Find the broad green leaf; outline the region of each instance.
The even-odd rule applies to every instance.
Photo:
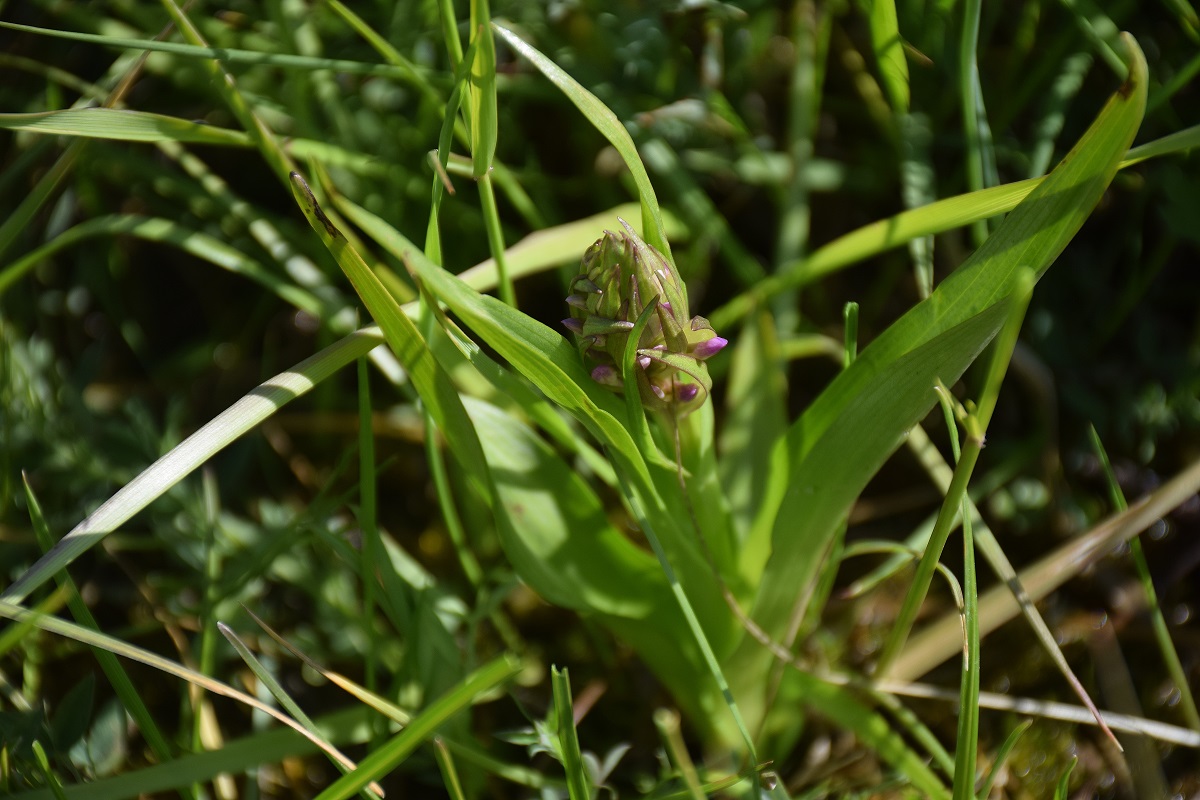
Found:
[[[1131,75],[1062,163],[1016,208],[986,242],[927,299],[913,308],[865,349],[851,367],[841,373],[791,428],[783,447],[789,467],[788,487],[783,497],[768,498],[751,537],[770,536],[771,554],[762,582],[754,617],[775,638],[786,633],[800,587],[810,586],[819,568],[810,554],[822,552],[861,489],[901,441],[904,432],[919,421],[934,403],[934,379],[953,384],[995,333],[1003,319],[1003,299],[1010,294],[1021,271],[1028,268],[1040,276],[1075,234],[1110,182],[1141,121],[1146,97],[1146,66],[1137,44],[1129,37]]]
[[[647,462],[637,448],[627,426],[627,414],[621,400],[592,381],[575,348],[561,334],[490,296],[475,293],[459,278],[430,263],[416,247],[375,215],[346,201],[341,206],[349,218],[384,247],[410,266],[433,294],[465,324],[551,400],[569,412],[603,444],[618,473],[624,475],[662,539],[671,561],[683,576],[683,582],[719,652],[727,646],[734,627],[708,565],[690,533],[685,510],[670,508],[651,476]]]
[[[655,603],[663,598],[664,579],[654,558],[618,532],[607,518],[604,507],[587,484],[528,427],[508,413],[482,401],[465,398],[490,467],[500,502],[506,506],[515,525],[501,532],[505,552],[520,576],[547,601],[575,610],[638,618],[652,614]]]
[[[730,505],[740,539],[744,543],[755,515],[771,484],[786,477],[782,471],[772,468],[771,455],[787,428],[785,371],[772,319],[765,311],[748,318],[734,341],[726,398],[727,411],[718,441],[720,481]],[[749,560],[765,563],[766,552]]]
[[[494,28],[510,46],[528,60],[560,89],[580,110],[588,120],[616,149],[630,170],[638,189],[642,210],[643,238],[673,262],[670,247],[653,187],[632,139],[625,127],[612,111],[591,93],[535,48],[501,25],[493,24]]]

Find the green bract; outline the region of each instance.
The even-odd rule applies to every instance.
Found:
[[[642,240],[623,219],[624,232],[607,232],[586,250],[581,263],[581,273],[572,281],[567,302],[571,308],[571,317],[562,323],[577,336],[582,353],[597,364],[591,372],[594,380],[618,392],[624,388],[621,365],[631,332],[647,308],[651,308],[637,343],[636,376],[640,396],[646,408],[672,410],[683,416],[702,404],[711,385],[703,361],[722,349],[728,341],[718,336],[705,318],[689,315],[686,291],[672,264],[657,250]]]

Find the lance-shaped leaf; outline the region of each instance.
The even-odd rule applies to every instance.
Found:
[[[775,637],[785,636],[799,593],[815,579],[819,565],[811,554],[823,552],[861,489],[899,444],[905,432],[928,412],[934,403],[933,378],[955,382],[997,330],[1003,318],[1002,302],[1012,291],[1021,269],[1032,269],[1040,276],[1074,236],[1109,184],[1140,123],[1145,108],[1147,73],[1145,60],[1132,37],[1125,37],[1130,59],[1130,75],[1066,158],[954,274],[867,347],[851,367],[841,373],[792,427],[781,448],[790,474],[785,491],[767,499],[750,538],[770,537],[770,550],[755,610],[756,620]],[[766,549],[753,540],[746,553],[758,553]]]

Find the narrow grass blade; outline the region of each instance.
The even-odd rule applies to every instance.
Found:
[[[539,51],[502,26],[494,23],[494,28],[508,44],[530,62],[559,88],[597,129],[617,150],[630,170],[638,188],[642,210],[642,229],[645,240],[673,262],[669,243],[654,190],[631,137],[621,122],[610,109]]]
[[[860,261],[907,243],[916,237],[944,232],[1010,211],[1027,198],[1046,177],[1006,184],[942,200],[872,223],[843,235],[813,252],[808,258],[790,262],[780,268],[780,274],[766,279],[753,289],[732,299],[708,316],[715,329],[722,329],[734,323],[775,293],[791,286],[803,286]],[[1124,169],[1151,158],[1186,152],[1200,145],[1200,126],[1193,126],[1128,150],[1118,169]]]
[[[1049,167],[1053,153],[1055,140],[1062,129],[1069,103],[1081,87],[1085,76],[1092,64],[1092,57],[1085,53],[1076,53],[1065,61],[1044,101],[1041,116],[1034,129],[1034,140],[1030,151],[1028,176],[1032,178],[1041,176]]]
[[[978,41],[982,0],[965,0],[958,61],[960,102],[966,143],[966,171],[968,188],[975,191],[997,184],[990,130],[983,101],[977,59]],[[986,238],[988,232],[986,221],[980,220],[972,226],[976,246],[981,245]]]
[[[21,623],[29,623],[46,632],[72,639],[83,644],[107,650],[117,655],[136,661],[203,688],[207,691],[232,699],[266,714],[299,733],[340,763],[350,768],[355,764],[334,748],[313,735],[292,719],[253,697],[232,687],[143,649],[106,635],[59,619],[41,614],[11,603],[0,601],[0,616]]]
[[[625,498],[654,552],[687,624],[692,637],[699,648],[705,663],[717,685],[746,748],[746,754],[752,764],[758,763],[754,741],[705,632],[682,585],[677,577],[651,521],[642,508],[636,496],[621,473],[617,473]],[[757,774],[755,777],[757,790]]]
[[[700,231],[715,239],[720,253],[738,280],[744,285],[752,285],[767,274],[756,257],[743,245],[730,228],[729,224],[703,189],[691,176],[687,168],[667,142],[660,138],[652,138],[642,143],[640,152],[648,168],[653,171],[658,179],[666,183],[667,191],[673,194],[677,205],[691,230]]]
[[[964,497],[966,517],[973,531],[973,539],[1000,580],[1011,591],[1036,638],[1072,689],[1093,712],[1097,713],[1082,684],[1073,672],[1054,635],[1029,596],[1020,578],[990,529],[983,520],[974,501]],[[953,473],[921,428],[917,425],[909,435],[910,447],[942,493],[948,492]]]
[[[954,800],[975,800],[975,791],[979,725],[980,653],[980,636],[978,626],[978,596],[972,528],[969,516],[964,513],[962,532],[964,548],[963,615],[965,637],[962,667],[953,792]],[[967,501],[965,495],[960,504],[965,513]]]
[[[96,237],[126,235],[169,244],[229,271],[244,276],[268,289],[297,308],[319,316],[331,316],[336,309],[329,308],[310,292],[275,274],[256,261],[219,239],[170,220],[126,215],[107,215],[88,220],[69,229],[40,247],[14,260],[0,272],[0,294],[52,254]]]
[[[680,715],[673,710],[661,708],[654,713],[654,720],[665,750],[683,779],[690,800],[703,800],[706,796],[702,790],[697,770],[686,748],[680,728]]]
[[[40,741],[33,741],[32,746],[37,764],[53,796],[57,800],[66,800],[64,788],[56,773],[52,769],[44,749]]]
[[[434,750],[438,765],[450,800],[467,800],[451,754],[444,741],[440,736],[434,736]]]
[[[154,113],[108,108],[72,108],[55,111],[31,113],[0,113],[0,128],[43,134],[140,142],[178,141],[202,144],[246,146],[251,142],[246,133]]]
[[[575,724],[573,704],[567,668],[560,670],[552,665],[551,672],[551,679],[559,745],[559,751],[562,756],[570,800],[590,800],[590,795],[586,770],[582,757]]]
[[[171,747],[151,715],[136,687],[116,657],[109,651],[97,648],[94,652],[102,670],[158,760],[165,762],[172,758]],[[79,593],[74,581],[64,572],[58,578],[59,584],[67,594],[67,604],[72,614],[83,627],[99,632],[99,625]],[[54,543],[39,502],[28,480],[22,475],[27,505],[38,542],[44,550],[50,550]]]
[[[842,728],[853,731],[860,739],[909,780],[922,797],[948,800],[951,794],[927,764],[925,758],[911,749],[903,737],[887,719],[863,703],[847,687],[834,685],[815,676],[792,671],[806,704]]]
[[[1032,725],[1031,720],[1025,720],[1016,726],[1001,745],[994,755],[992,764],[982,781],[976,796],[980,798],[988,798],[991,794],[991,789],[996,779],[1000,775],[1006,764],[1007,759],[1021,737]]]
[[[927,115],[914,113],[903,116],[900,121],[900,137],[902,152],[900,171],[903,201],[908,209],[922,208],[936,201],[935,175],[930,150],[932,135]],[[922,299],[929,296],[934,287],[934,270],[933,261],[934,239],[931,234],[912,238],[908,243],[918,290]]]
[[[281,727],[228,742],[218,750],[182,755],[170,761],[108,777],[63,787],[67,800],[132,800],[175,790],[209,781],[221,774],[240,774],[255,766],[280,762],[286,759],[307,756],[320,751],[314,744],[291,729]],[[367,708],[359,707],[325,716],[317,721],[324,739],[341,744],[364,742],[370,733],[366,722]],[[14,800],[51,800],[55,796],[48,790],[35,790],[11,795]]]
[[[232,63],[311,70],[326,70],[351,74],[406,79],[411,78],[409,70],[396,66],[355,61],[226,48],[215,48],[202,45],[92,34],[73,31],[51,29],[0,21],[0,28],[124,49],[169,53],[180,56],[201,59],[212,59]]]
[[[1186,721],[1193,730],[1200,731],[1200,718],[1186,673],[1172,639],[1158,599],[1150,571],[1138,536],[1130,540],[1130,552],[1138,578],[1146,598],[1153,631],[1168,672],[1180,693],[1180,707]],[[1118,512],[1126,512],[1128,505],[1114,474],[1106,451],[1094,426],[1089,426],[1090,437],[1106,478],[1114,509]]]
[[[474,48],[474,57],[471,64],[469,88],[469,137],[472,155],[473,173],[476,180],[482,179],[490,171],[495,152],[498,133],[498,115],[496,89],[496,53],[492,30],[488,0],[470,0],[470,43]]]
[[[1136,502],[1125,512],[1115,514],[1086,533],[1061,546],[1020,573],[1021,584],[1026,587],[1029,602],[1038,602],[1119,544],[1132,538],[1200,490],[1200,462],[1196,462],[1152,493]],[[896,679],[907,680],[922,675],[958,651],[960,620],[955,614],[937,620],[915,635],[888,673]],[[981,635],[986,635],[1022,612],[1021,607],[1008,586],[996,586],[981,595],[979,619]]]
[[[291,716],[311,734],[319,739],[321,735],[317,726],[291,697],[230,627],[221,621],[216,624],[220,632],[233,647],[238,654],[266,689],[284,708]],[[378,784],[372,784],[368,788],[374,796],[380,796],[384,793]],[[333,764],[345,773],[346,767],[335,760]]]
[[[996,340],[977,408],[966,420],[967,441],[957,462],[933,531],[896,619],[880,655],[876,668],[880,675],[886,675],[889,667],[907,639],[928,590],[934,572],[959,510],[965,507],[966,489],[985,440],[988,426],[1033,291],[1033,276],[1030,271],[1020,276],[1009,305],[1004,325]],[[964,531],[969,530],[969,518],[964,521]]]
[[[1054,800],[1067,800],[1069,793],[1069,786],[1070,776],[1078,762],[1077,758],[1073,758],[1070,764],[1065,769],[1057,782],[1054,794]]]
[[[908,69],[898,25],[896,6],[894,0],[867,0],[868,12],[868,22],[873,50],[886,93],[893,109],[899,115],[908,114],[910,97]]]
[[[1127,74],[1127,65],[1121,56],[1120,27],[1092,0],[1060,0],[1061,4],[1073,15],[1078,26],[1098,54],[1109,66],[1119,79],[1124,79]]]
[[[15,582],[0,593],[0,601],[19,602],[82,554],[226,446],[273,414],[285,404],[306,393],[337,370],[382,343],[383,338],[378,329],[372,328],[354,333],[260,385],[198,430],[141,473],[77,525]]]
[[[355,770],[343,776],[317,796],[317,800],[344,800],[379,778],[392,771],[451,717],[467,708],[479,694],[490,691],[515,676],[521,669],[520,661],[513,656],[506,655],[480,668],[465,679],[455,688],[412,719],[406,728],[386,743],[365,757]]]

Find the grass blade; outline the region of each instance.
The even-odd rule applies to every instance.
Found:
[[[1113,515],[1086,533],[1065,544],[1020,572],[1020,580],[1027,590],[1030,603],[1039,601],[1122,542],[1128,541],[1200,490],[1200,462],[1196,462],[1155,491],[1131,505],[1127,511]],[[923,674],[958,652],[960,622],[958,614],[938,619],[913,637],[905,651],[898,657],[889,674],[896,679],[908,680]],[[979,618],[981,635],[985,635],[1022,612],[1021,607],[1007,586],[996,586],[981,595]]]
[[[575,725],[574,712],[567,668],[560,670],[552,666],[551,671],[551,679],[560,752],[563,760],[570,800],[590,800],[590,795],[586,770],[583,761]]]
[[[137,142],[173,141],[214,145],[246,146],[251,142],[245,133],[154,113],[108,108],[72,108],[49,112],[0,114],[0,128],[34,133]]]
[[[1200,718],[1187,676],[1171,637],[1170,632],[1163,614],[1139,537],[1129,540],[1131,556],[1148,605],[1148,611],[1155,637],[1168,672],[1180,694],[1180,708],[1189,727],[1200,732]],[[1105,475],[1114,509],[1118,512],[1125,512],[1129,507],[1114,474],[1106,451],[1094,426],[1090,426],[1089,434]]]
[[[0,600],[0,616],[21,623],[28,623],[44,631],[68,638],[89,646],[100,648],[141,663],[186,681],[213,693],[232,699],[266,714],[299,733],[340,763],[350,768],[355,764],[330,745],[322,741],[289,717],[251,696],[232,687],[150,652],[98,632]]]
[[[610,109],[539,51],[499,24],[492,24],[495,29],[508,44],[530,62],[559,88],[596,128],[616,149],[630,170],[638,189],[642,211],[642,234],[644,239],[663,254],[673,263],[670,247],[654,190],[632,139],[624,126]]]
[[[129,676],[115,656],[106,649],[94,649],[96,658],[109,681],[158,760],[165,762],[172,758],[171,747],[154,720]],[[83,627],[99,631],[98,623],[79,593],[74,581],[64,572],[58,578],[59,584],[67,594],[67,604],[72,614]],[[24,474],[23,481],[28,508],[39,543],[44,550],[50,550],[54,544],[38,500]]]
[[[453,689],[412,719],[406,728],[386,743],[364,758],[355,770],[343,776],[317,796],[317,800],[344,800],[394,769],[451,717],[467,708],[477,695],[493,689],[516,675],[521,669],[520,661],[512,655],[506,655],[493,661],[474,672]]]
[[[137,476],[77,525],[15,582],[0,593],[0,601],[19,602],[61,570],[229,444],[273,414],[285,404],[309,391],[340,368],[382,343],[383,339],[378,329],[372,328],[354,333],[260,385],[202,427]]]

